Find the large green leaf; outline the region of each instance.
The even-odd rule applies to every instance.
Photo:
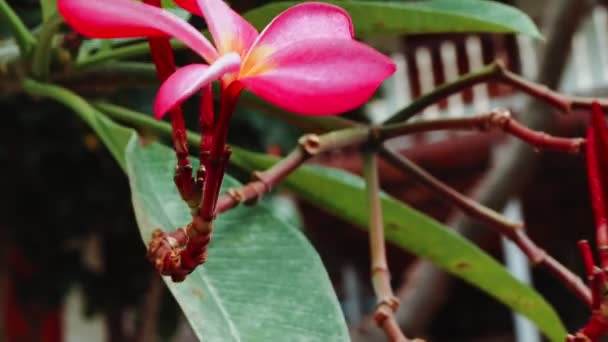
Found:
[[[392,1],[383,2],[367,1],[323,1],[336,4],[347,10],[350,14],[353,20],[356,33],[361,35],[372,34],[412,34],[462,32],[517,33],[525,34],[537,38],[542,37],[537,28],[527,15],[516,8],[493,1],[477,0],[431,0],[414,2]],[[243,16],[260,30],[278,14],[289,7],[302,1],[288,1],[267,4],[248,12]]]
[[[183,283],[176,284],[166,279],[167,284],[180,304],[198,337],[204,341],[342,341],[348,340],[348,332],[331,284],[317,254],[298,230],[273,215],[263,206],[242,207],[229,211],[218,219],[210,248],[208,262],[202,267],[197,268]],[[148,240],[156,227],[170,228],[182,226],[189,221],[189,210],[181,200],[171,181],[175,165],[174,153],[164,146],[153,144],[144,147],[134,138],[127,149],[127,168],[130,181],[135,212],[143,239]],[[226,187],[238,186],[237,182],[228,177],[224,183]]]
[[[524,315],[537,324],[540,330],[553,341],[563,341],[566,335],[566,330],[553,308],[534,290],[520,282],[507,272],[504,267],[473,244],[439,223],[389,196],[384,194],[381,199],[385,221],[386,238],[394,244],[430,261],[434,264],[476,286],[508,306]],[[340,170],[311,166],[301,168],[284,181],[284,185],[312,204],[355,224],[365,230],[368,220],[364,181],[359,177]],[[277,159],[234,148],[232,161],[244,169],[265,169],[272,165]]]
[[[348,333],[344,319],[328,276],[318,255],[299,230],[274,215],[263,205],[252,207],[238,207],[218,218],[209,252],[209,261],[203,266],[199,267],[182,283],[173,283],[169,278],[165,281],[185,313],[198,337],[203,341],[348,341]],[[23,87],[30,94],[55,99],[75,111],[99,136],[129,177],[133,203],[142,238],[146,243],[155,228],[173,229],[188,223],[190,216],[187,206],[183,203],[172,182],[176,162],[172,150],[156,143],[144,144],[138,140],[134,131],[115,123],[74,93],[57,86],[26,80]],[[240,184],[226,176],[224,187],[234,187]]]

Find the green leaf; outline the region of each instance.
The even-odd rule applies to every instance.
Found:
[[[46,21],[57,11],[57,0],[40,0],[41,8],[42,10],[43,20]]]
[[[177,284],[164,279],[178,301],[200,340],[207,341],[348,341],[348,331],[329,279],[317,254],[307,241],[297,229],[272,215],[263,205],[252,207],[240,207],[221,215],[216,223],[207,263],[203,267],[199,267],[182,283]],[[180,198],[171,180],[176,163],[173,151],[161,145],[153,144],[143,147],[138,139],[132,139],[127,149],[127,168],[130,181],[135,212],[143,239],[147,241],[156,227],[173,228],[187,224],[190,219],[189,210]],[[228,176],[224,183],[225,188],[240,185]]]
[[[430,261],[435,265],[479,288],[514,310],[526,316],[538,326],[541,331],[553,341],[563,341],[567,333],[554,309],[534,290],[520,282],[507,272],[503,266],[473,244],[443,225],[397,200],[383,193],[382,204],[385,221],[386,238],[394,244]],[[364,181],[359,177],[340,170],[318,167],[306,166],[301,168],[285,180],[282,184],[310,203],[319,207],[354,224],[363,229],[367,229],[367,203],[365,194]],[[250,170],[267,169],[277,160],[274,158],[234,148],[232,161],[238,166]]]
[[[222,215],[216,223],[207,263],[197,269],[182,283],[173,283],[169,278],[165,280],[201,341],[347,341],[349,336],[345,321],[330,281],[318,255],[298,229],[273,215],[263,204],[253,207],[238,207]],[[96,132],[129,177],[133,203],[142,238],[146,243],[155,228],[174,229],[188,223],[191,217],[188,209],[181,199],[172,182],[176,160],[172,150],[156,143],[143,145],[133,130],[115,123],[79,96],[64,88],[31,80],[24,80],[24,89],[31,95],[46,97],[62,103],[77,113]],[[240,186],[236,181],[227,176],[223,185],[227,187]]]
[[[369,1],[323,1],[338,5],[348,11],[353,19],[356,35],[379,34],[414,34],[464,32],[510,33],[519,33],[538,38],[543,38],[536,26],[527,15],[516,8],[493,1],[477,0],[433,0],[429,1],[404,2],[400,1],[379,2]],[[287,1],[267,4],[246,13],[244,17],[259,29],[265,27],[278,13],[302,1]]]

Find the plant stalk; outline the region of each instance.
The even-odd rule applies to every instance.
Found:
[[[5,0],[0,0],[0,17],[2,21],[8,23],[9,27],[11,30],[19,47],[20,53],[22,57],[27,58],[36,44],[36,39],[18,16]]]

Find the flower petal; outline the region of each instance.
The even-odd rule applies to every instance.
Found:
[[[201,11],[197,2],[197,0],[173,0],[173,2],[182,8],[191,13],[202,17],[203,16]]]
[[[208,61],[211,62],[217,59],[217,52],[211,43],[199,32],[193,27],[175,15],[156,7],[130,0],[106,0],[102,1],[94,0],[58,0],[58,7],[59,11],[68,24],[83,35],[94,38],[117,38],[171,36],[181,41]]]
[[[368,100],[382,82],[395,71],[396,67],[392,60],[373,49],[354,40],[338,39],[308,39],[292,44],[269,56],[261,71],[253,75],[242,75],[240,80],[245,87],[257,95],[274,104],[287,110],[301,114],[318,115],[336,114],[356,108]]]
[[[198,0],[199,6],[220,55],[232,52],[238,52],[243,58],[258,35],[257,30],[237,13],[233,10],[222,0]]]
[[[254,70],[264,63],[264,59],[274,52],[278,51],[284,47],[300,40],[314,39],[319,38],[352,39],[354,35],[353,23],[347,11],[337,6],[323,3],[309,2],[291,7],[280,14],[262,31],[244,60],[242,70]]]
[[[179,69],[168,78],[161,86],[155,100],[154,107],[155,117],[160,119],[167,112],[181,103],[200,89],[228,73],[235,72],[239,70],[241,60],[239,55],[235,53],[230,53],[219,58],[210,66],[202,64],[191,64]]]

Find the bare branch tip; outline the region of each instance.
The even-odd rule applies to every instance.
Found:
[[[320,137],[316,134],[305,134],[297,141],[300,146],[308,155],[313,156],[320,152],[321,145],[321,141]]]

